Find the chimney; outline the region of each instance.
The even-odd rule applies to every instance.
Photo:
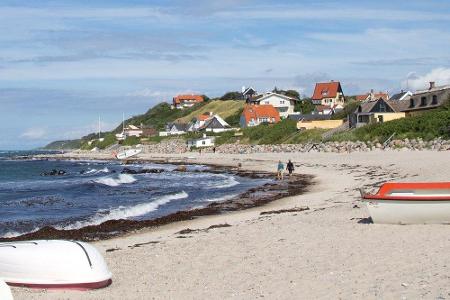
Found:
[[[370,91],[370,94],[374,94],[374,90],[372,88]]]
[[[430,86],[429,88],[430,90],[434,88],[435,88],[435,82],[429,82]]]

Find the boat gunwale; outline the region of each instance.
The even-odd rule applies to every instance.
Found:
[[[370,195],[364,195],[362,201],[370,202],[371,201],[414,201],[423,201],[432,202],[434,201],[439,202],[446,201],[450,201],[450,196],[437,196],[433,197],[427,196],[417,196],[413,197],[409,196],[392,196]]]
[[[367,194],[362,190],[360,190],[363,201],[427,201],[450,201],[450,195],[401,195],[395,196],[388,194],[393,191],[398,190],[404,190],[410,192],[416,190],[446,190],[450,189],[450,182],[432,182],[428,183],[424,182],[412,183],[399,183],[389,182],[381,185],[381,186],[376,194]]]

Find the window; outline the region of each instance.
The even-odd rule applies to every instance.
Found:
[[[266,104],[270,104],[270,102],[268,101],[263,102]]]
[[[426,106],[427,104],[427,98],[425,97],[421,97],[420,107],[421,106]]]
[[[378,122],[383,123],[384,119],[382,115],[378,116]]]
[[[438,104],[437,97],[438,96],[434,95],[432,97],[432,103],[430,103],[434,105]]]
[[[286,102],[284,100],[280,100],[280,104],[284,104]]]
[[[205,145],[207,143],[204,141],[202,141],[202,144]]]
[[[384,102],[382,101],[381,101],[379,106],[380,112],[386,112],[386,106]]]
[[[410,103],[409,107],[411,108],[415,107],[415,102],[413,98],[410,99]]]
[[[362,107],[360,105],[358,108],[358,112],[362,112]]]

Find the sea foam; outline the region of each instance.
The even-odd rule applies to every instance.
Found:
[[[94,180],[94,182],[105,185],[113,187],[120,186],[118,185],[132,183],[136,181],[136,178],[129,174],[119,174],[117,178],[111,177],[102,177],[98,179]]]
[[[79,221],[71,225],[62,227],[59,229],[78,229],[86,226],[93,225],[98,225],[104,222],[111,220],[125,219],[129,218],[142,216],[147,214],[158,209],[159,207],[172,201],[186,198],[190,195],[183,191],[182,192],[163,196],[157,198],[151,202],[138,204],[131,206],[121,206],[117,207],[105,212],[104,210],[98,212],[92,217],[88,220],[84,221]]]

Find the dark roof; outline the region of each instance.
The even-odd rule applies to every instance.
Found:
[[[178,131],[186,131],[188,127],[188,124],[182,123],[168,123],[167,126],[169,128],[175,127]]]
[[[393,112],[400,112],[404,105],[403,103],[408,101],[387,101],[382,98],[378,98],[380,99],[369,101],[368,101],[361,103],[355,111],[355,113],[370,113],[375,106],[376,106],[379,101],[381,101],[385,102],[388,106],[392,108]],[[359,111],[359,108],[361,108],[361,111]]]
[[[407,91],[403,91],[401,92],[393,95],[388,99],[391,101],[398,101],[402,99],[402,97],[403,97],[409,92]]]

